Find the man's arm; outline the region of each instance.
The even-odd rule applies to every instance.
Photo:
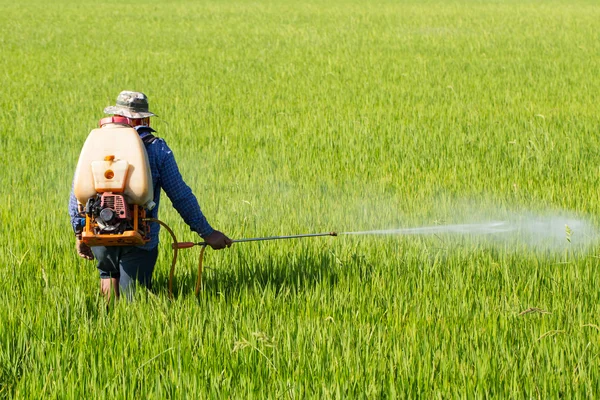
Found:
[[[78,227],[80,216],[78,203],[73,191],[73,185],[72,187],[69,202],[69,214],[71,218],[71,224],[76,236],[76,249],[79,256],[85,259],[92,260],[94,259],[94,257],[90,247],[85,244],[81,241],[81,233],[78,234]]]
[[[153,145],[162,146],[162,158],[158,164],[161,182],[161,186],[184,221],[190,227],[192,231],[196,232],[205,239],[215,231],[210,225],[201,210],[197,200],[191,189],[183,180],[172,152],[165,142],[161,140],[154,143]]]
[[[159,164],[159,171],[162,187],[175,208],[192,230],[200,234],[207,244],[208,244],[214,249],[220,249],[231,246],[232,240],[221,232],[212,228],[203,214],[196,198],[187,184],[183,181],[174,157],[173,153],[162,139],[160,142],[152,144],[163,146],[162,150],[163,158]]]
[[[77,200],[74,194],[73,187],[73,185],[71,191],[70,195],[68,208],[70,217],[71,224],[74,232],[77,232],[78,219],[80,218],[78,204]]]

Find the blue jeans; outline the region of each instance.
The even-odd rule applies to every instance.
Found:
[[[91,248],[94,255],[98,262],[97,267],[100,273],[100,279],[118,278],[120,290],[124,292],[128,299],[131,299],[135,289],[135,284],[139,284],[151,289],[152,277],[158,254],[158,247],[148,250],[133,246],[115,246],[113,247],[95,246]]]

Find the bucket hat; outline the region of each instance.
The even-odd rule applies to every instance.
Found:
[[[116,105],[107,107],[104,109],[104,113],[124,116],[130,118],[143,118],[155,116],[155,114],[149,111],[148,101],[147,97],[144,93],[132,91],[123,91],[117,96]]]

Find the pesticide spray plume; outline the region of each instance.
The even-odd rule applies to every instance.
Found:
[[[598,233],[589,221],[582,218],[576,218],[563,215],[529,215],[514,216],[510,220],[474,223],[439,225],[430,225],[417,227],[393,229],[343,232],[340,235],[373,235],[377,236],[390,235],[418,235],[422,236],[433,235],[437,236],[448,235],[464,237],[476,243],[486,243],[492,245],[520,245],[536,250],[559,251],[567,249],[587,250],[598,238]]]
[[[439,225],[409,228],[405,228],[381,230],[346,232],[340,233],[347,235],[425,235],[449,233],[464,234],[486,234],[510,232],[515,230],[516,228],[505,221],[492,221],[494,222],[471,224]]]

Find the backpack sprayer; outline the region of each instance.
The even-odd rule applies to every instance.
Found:
[[[202,282],[202,268],[204,252],[208,244],[204,242],[178,242],[172,230],[166,223],[154,218],[146,218],[146,211],[152,210],[156,205],[153,201],[153,189],[151,171],[144,143],[131,125],[129,118],[117,116],[100,119],[100,128],[91,131],[83,146],[75,173],[73,190],[78,202],[80,216],[76,231],[81,234],[81,241],[89,246],[139,246],[148,243],[150,231],[149,222],[155,222],[166,228],[173,240],[172,247],[174,253],[169,276],[169,297],[172,297],[172,285],[178,250],[198,246],[202,246],[198,266],[198,275],[195,292],[198,296]],[[276,240],[324,236],[337,236],[336,232],[265,237],[233,240],[233,243]]]
[[[136,130],[131,127],[129,118],[115,116],[101,119],[100,128],[92,130],[88,136],[81,151],[74,178],[73,192],[78,202],[80,217],[76,232],[81,234],[82,241],[89,246],[112,246],[143,245],[149,241],[149,227],[145,220],[146,212],[154,208],[152,179],[148,158],[145,147]]]

